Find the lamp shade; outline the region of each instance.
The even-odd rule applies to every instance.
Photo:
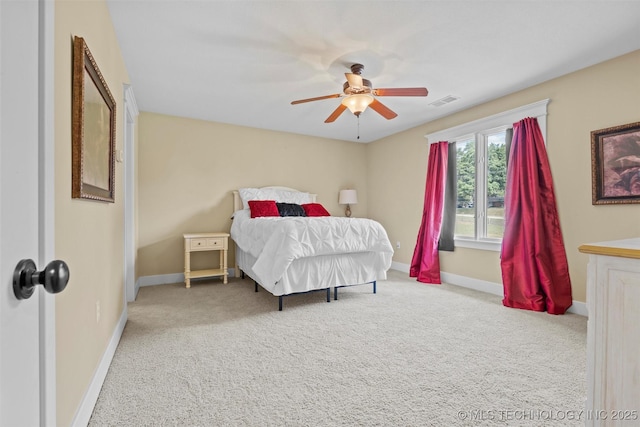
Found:
[[[355,95],[350,95],[344,98],[341,103],[348,108],[351,112],[357,116],[361,113],[372,103],[374,99],[372,95],[366,94],[353,94]]]
[[[354,189],[346,189],[344,190],[340,190],[339,195],[339,204],[357,204],[357,191]]]

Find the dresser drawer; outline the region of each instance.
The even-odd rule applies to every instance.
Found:
[[[190,248],[192,251],[197,250],[217,250],[217,249],[221,250],[226,249],[225,244],[226,239],[222,238],[197,238],[190,240]]]

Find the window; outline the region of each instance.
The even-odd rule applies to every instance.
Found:
[[[507,128],[502,128],[481,132],[453,141],[456,145],[457,183],[457,203],[455,227],[455,239],[468,239],[498,243],[502,239],[504,228],[504,193],[506,185],[506,162],[507,154],[506,150]]]
[[[456,175],[457,202],[455,216],[455,246],[499,251],[504,231],[504,200],[506,184],[508,150],[510,143],[512,124],[526,117],[536,117],[546,141],[546,119],[548,99],[479,120],[427,135],[429,142],[448,141],[456,144]]]
[[[476,233],[476,206],[473,204],[476,197],[476,144],[474,138],[468,138],[459,141],[455,141],[456,147],[456,169],[457,175],[456,179],[457,187],[457,203],[455,227],[455,236],[475,239]]]

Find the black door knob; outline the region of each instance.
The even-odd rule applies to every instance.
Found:
[[[17,265],[14,271],[13,280],[13,287],[16,298],[21,299],[27,299],[32,295],[37,284],[43,285],[46,291],[53,294],[58,293],[65,289],[69,279],[69,269],[67,265],[64,261],[58,260],[51,261],[42,271],[37,271],[34,261],[30,259],[23,259]]]

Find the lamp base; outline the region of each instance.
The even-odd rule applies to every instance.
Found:
[[[350,206],[348,203],[345,211],[345,216],[347,217],[351,217],[351,211]]]

